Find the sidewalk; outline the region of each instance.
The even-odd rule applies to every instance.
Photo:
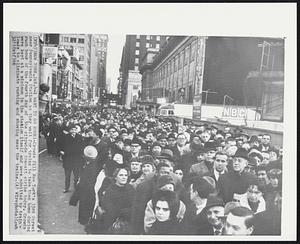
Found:
[[[57,157],[51,156],[47,153],[47,150],[43,151],[46,147],[45,139],[42,137],[40,140],[39,171],[38,203],[39,205],[39,222],[45,234],[85,234],[83,226],[78,223],[78,207],[69,206],[69,200],[74,190],[71,187],[71,192],[67,193],[63,193],[64,185],[64,172],[61,161]],[[73,183],[73,179],[71,179],[71,183]]]

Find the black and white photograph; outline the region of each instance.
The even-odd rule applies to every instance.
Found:
[[[295,219],[287,216],[296,216],[296,118],[294,112],[296,97],[295,52],[296,34],[269,32],[274,28],[258,9],[258,21],[245,21],[245,27],[260,26],[258,33],[245,32],[243,26],[231,28],[242,31],[223,31],[225,15],[214,19],[222,25],[213,32],[209,27],[209,21],[198,26],[183,13],[182,25],[168,29],[169,24],[156,25],[164,16],[152,15],[155,10],[166,10],[166,5],[154,4],[148,11],[144,4],[125,4],[121,6],[105,4],[74,4],[61,4],[46,4],[37,6],[48,14],[57,11],[59,25],[41,28],[41,23],[36,27],[22,29],[5,27],[8,73],[8,87],[9,146],[8,195],[8,235],[34,236],[32,240],[57,240],[77,240],[77,236],[82,240],[138,240],[199,240],[274,240],[293,239],[296,226]],[[169,4],[172,21],[181,23],[176,14],[180,6]],[[269,3],[269,11],[278,11],[278,6]],[[119,29],[111,30],[108,24],[115,22]],[[59,22],[69,17],[75,24]],[[291,4],[281,11],[292,10],[295,5]],[[121,18],[139,11],[136,17]],[[138,22],[144,8],[145,19]],[[195,4],[200,11],[205,4]],[[153,17],[153,26],[149,27],[149,19]],[[216,4],[226,10],[227,4]],[[265,31],[266,21],[271,26]],[[141,27],[129,26],[134,22]],[[291,232],[285,231],[289,223]],[[97,10],[104,15],[97,17]],[[90,11],[92,17],[84,17]],[[109,10],[117,15],[109,16]]]

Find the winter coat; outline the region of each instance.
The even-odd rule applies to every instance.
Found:
[[[163,222],[155,221],[150,229],[148,234],[151,235],[177,235],[182,234],[182,224],[177,221],[179,220],[175,219],[173,219]]]
[[[80,168],[82,164],[82,156],[83,152],[84,142],[81,136],[77,134],[76,135],[74,139],[70,134],[68,134],[64,136],[64,137],[61,150],[64,152],[63,159],[63,167],[66,168],[70,168],[72,169],[77,167]]]
[[[106,230],[111,227],[113,223],[117,218],[121,218],[125,220],[130,220],[131,212],[132,208],[131,210],[134,194],[134,189],[131,185],[127,184],[125,186],[121,187],[117,185],[113,182],[106,190],[103,197],[101,205],[103,209],[105,212],[103,215],[104,229],[107,229]]]
[[[80,191],[79,192],[79,223],[83,225],[87,224],[89,219],[92,215],[95,202],[95,197],[94,186],[96,181],[97,175],[96,167],[96,162],[90,162],[89,164],[85,164],[82,168],[80,172],[80,177],[79,182],[76,190]]]
[[[157,189],[157,180],[158,176],[153,173],[151,173],[146,176],[146,180],[138,185],[136,189],[135,195],[132,208],[133,208],[132,213],[131,219],[132,227],[132,234],[143,234],[144,232],[144,218],[146,206],[148,201],[151,200],[154,193]],[[186,202],[188,197],[187,198],[186,192],[184,187],[178,178],[174,173],[169,174],[172,176],[175,182],[175,191],[176,191],[178,195],[180,200],[181,200],[185,203]]]
[[[227,173],[221,174],[217,183],[217,187],[219,190],[219,195],[223,200],[226,203],[232,201],[235,193],[238,194],[243,194],[245,193],[252,182],[255,181],[255,176],[249,173],[245,172],[243,172],[240,174],[236,172],[229,172]]]

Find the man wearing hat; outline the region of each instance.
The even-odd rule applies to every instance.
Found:
[[[137,158],[141,156],[140,152],[141,150],[141,146],[142,142],[137,138],[135,136],[131,142],[131,154],[130,161],[133,158]]]
[[[81,157],[83,152],[83,138],[79,135],[78,135],[76,131],[76,127],[74,124],[70,124],[68,130],[69,128],[69,134],[65,135],[63,140],[62,147],[60,152],[63,156],[63,166],[65,173],[65,186],[64,193],[69,192],[70,182],[71,173],[73,172],[74,178],[74,185],[76,185],[79,177],[79,171],[81,167],[82,163]]]
[[[224,230],[225,221],[224,208],[224,203],[222,199],[215,196],[209,196],[207,200],[207,204],[204,210],[206,214],[207,224],[201,229],[199,234],[204,235],[222,235]]]
[[[240,195],[244,194],[253,180],[255,180],[255,176],[245,171],[245,169],[248,165],[249,161],[248,155],[246,149],[240,147],[236,152],[233,158],[232,171],[220,175],[219,179],[217,183],[217,188],[218,186],[220,196],[224,201],[226,203],[234,199],[238,201]]]

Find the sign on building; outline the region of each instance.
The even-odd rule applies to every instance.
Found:
[[[225,106],[224,106],[223,110],[222,117],[229,117],[233,118],[231,117],[238,118],[246,118],[247,116],[247,109],[244,107]]]
[[[44,60],[45,63],[53,64],[55,63],[56,65],[56,62],[58,54],[58,47],[47,46],[43,46],[42,52],[42,56]]]

